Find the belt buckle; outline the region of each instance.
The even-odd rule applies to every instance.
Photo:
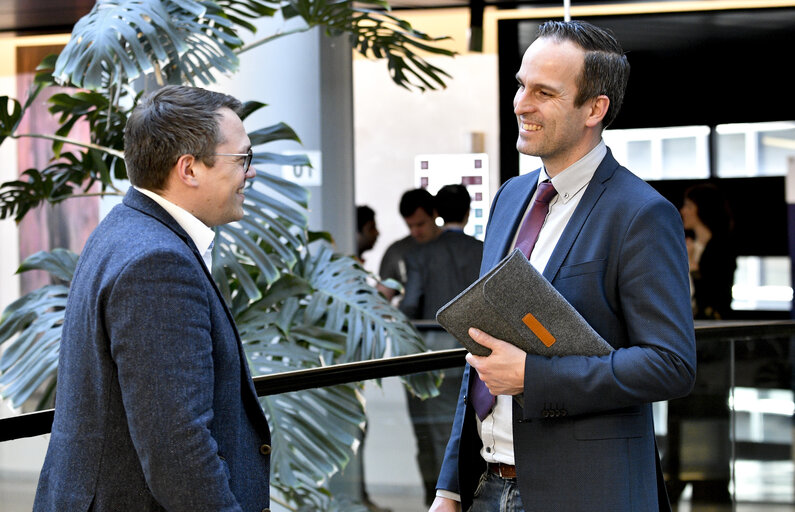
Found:
[[[498,474],[500,477],[501,478],[506,478],[503,474],[503,463],[498,463]]]

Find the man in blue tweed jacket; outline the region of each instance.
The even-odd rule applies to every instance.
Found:
[[[245,181],[252,177],[250,142],[238,113],[242,103],[229,96],[192,87],[167,86],[144,98],[129,118],[125,132],[125,159],[132,188],[95,230],[82,252],[68,299],[60,351],[55,418],[33,510],[37,511],[263,511],[269,507],[269,430],[254,389],[235,323],[209,273],[214,226],[242,219]]]

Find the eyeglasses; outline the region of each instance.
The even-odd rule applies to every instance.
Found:
[[[228,156],[245,157],[244,164],[244,174],[248,172],[253,158],[253,152],[250,148],[247,153],[214,153],[213,156]]]

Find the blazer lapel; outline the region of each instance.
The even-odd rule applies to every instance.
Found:
[[[522,221],[529,202],[536,190],[540,169],[524,175],[514,178],[506,184],[499,197],[495,201],[507,206],[493,211],[489,221],[491,229],[487,238],[488,246],[484,246],[484,252],[483,265],[481,270],[482,274],[493,268],[498,262],[508,254],[515,235]],[[512,205],[521,205],[518,208]]]
[[[552,253],[543,273],[549,282],[552,282],[589,216],[605,189],[606,183],[612,176],[618,164],[608,148],[607,154],[597,168],[591,181],[588,185],[580,202],[571,218],[564,229],[559,240]]]
[[[232,315],[225,300],[198,250],[190,237],[171,215],[152,199],[141,193],[133,187],[130,187],[123,200],[124,204],[156,219],[178,235],[188,247],[199,262],[201,267],[214,289],[239,340],[239,335]]]

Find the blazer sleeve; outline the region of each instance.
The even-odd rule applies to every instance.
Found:
[[[612,258],[603,274],[594,273],[585,279],[600,279],[597,290],[581,301],[618,318],[614,327],[615,339],[606,339],[617,349],[610,354],[600,357],[575,356],[551,358],[527,355],[525,368],[524,417],[528,419],[542,417],[544,408],[565,409],[568,416],[593,413],[675,398],[689,394],[695,379],[695,345],[692,314],[689,298],[688,267],[681,220],[675,208],[662,198],[654,198],[637,208],[623,233],[601,243],[617,246],[610,249]],[[618,300],[611,304],[604,296],[615,294]],[[591,239],[598,240],[600,234],[589,231]],[[603,218],[601,222],[609,222],[610,218]],[[603,211],[590,213],[607,214]]]
[[[133,259],[120,273],[107,297],[105,321],[110,339],[111,354],[116,365],[123,402],[131,437],[152,494],[168,511],[194,510],[239,511],[240,507],[230,489],[227,472],[210,429],[213,418],[213,393],[216,379],[240,377],[215,375],[207,277],[201,271],[195,257],[188,251],[156,249],[143,256]]]

